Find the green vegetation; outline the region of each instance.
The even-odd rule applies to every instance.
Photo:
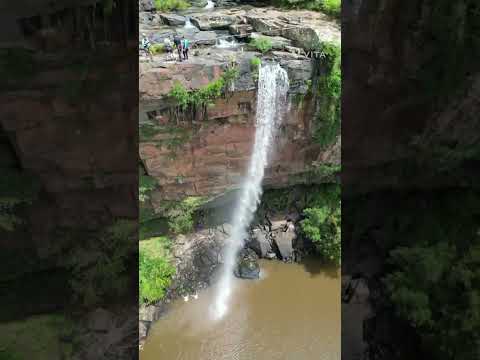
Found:
[[[184,10],[190,7],[190,3],[184,0],[155,0],[155,6],[158,11],[163,11]]]
[[[260,65],[261,67],[261,59],[255,56],[251,58],[250,62],[250,66],[253,80],[256,82],[258,80]]]
[[[121,295],[130,290],[128,286],[131,279],[131,274],[128,268],[128,263],[132,255],[137,252],[138,227],[135,221],[121,219],[109,226],[101,234],[89,234],[79,235],[80,239],[74,239],[73,243],[66,260],[72,273],[70,285],[74,293],[75,300],[86,306],[90,306],[103,303]]]
[[[341,210],[340,187],[338,184],[324,184],[319,190],[312,194],[307,208],[302,211],[306,218],[300,222],[302,231],[306,237],[313,241],[320,256],[326,260],[334,263],[339,264],[341,259]]]
[[[187,197],[181,201],[177,202],[166,203],[166,208],[164,211],[168,220],[169,230],[175,234],[187,233],[192,231],[194,223],[193,217],[194,213],[204,201],[204,199],[200,197]]]
[[[150,50],[151,54],[155,55],[156,54],[163,53],[165,50],[165,46],[166,45],[157,43],[158,44],[155,44],[151,45]]]
[[[206,114],[207,106],[211,106],[215,100],[227,94],[233,83],[239,75],[239,71],[237,67],[227,67],[224,71],[221,77],[205,86],[195,90],[187,90],[181,83],[177,82],[174,85],[169,94],[175,101],[177,108],[176,118],[179,119],[183,115],[188,114],[194,118],[195,118],[198,110],[200,109],[202,117],[205,118]]]
[[[150,192],[155,189],[157,185],[157,181],[152,177],[140,173],[139,176],[139,200],[140,202],[144,202],[148,200]]]
[[[431,359],[453,359],[464,360],[476,358],[480,339],[480,234],[478,230],[478,219],[480,215],[480,194],[468,191],[455,191],[436,195],[428,200],[424,199],[422,217],[418,218],[418,197],[413,198],[406,204],[398,204],[401,211],[392,221],[390,238],[396,239],[397,243],[390,252],[389,261],[391,268],[383,280],[388,295],[398,315],[406,320],[417,329],[422,338],[425,353],[431,354]]]
[[[335,141],[340,131],[341,109],[341,47],[332,43],[324,43],[320,45],[320,57],[316,60],[319,73],[318,77],[315,79],[317,88],[316,95],[319,102],[319,111],[315,120],[313,137],[316,142],[320,144],[323,149]]]
[[[273,45],[270,39],[266,37],[257,37],[259,38],[255,38],[250,41],[250,45],[259,51],[263,53],[265,53],[271,50],[273,46]]]
[[[141,304],[148,304],[162,299],[165,295],[166,290],[170,284],[172,277],[175,273],[175,269],[171,262],[169,251],[170,243],[168,239],[164,237],[157,237],[141,241],[139,248],[139,300]]]
[[[39,190],[39,182],[34,179],[23,172],[13,169],[3,169],[0,179],[0,230],[13,231],[15,227],[24,222],[18,214],[18,208],[23,204],[30,204],[35,198]]]
[[[324,12],[329,15],[336,17],[340,17],[341,11],[341,0],[274,0],[275,5],[284,7],[288,8],[299,9],[305,9]]]

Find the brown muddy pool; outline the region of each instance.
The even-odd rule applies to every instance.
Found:
[[[301,264],[285,264],[278,261],[261,261],[261,280],[236,280],[229,313],[217,323],[209,319],[209,306],[213,303],[215,294],[214,286],[198,294],[198,299],[191,298],[186,302],[182,299],[174,303],[164,317],[153,325],[140,356],[141,360],[332,360],[340,360],[340,274],[338,269],[325,267],[311,260]]]

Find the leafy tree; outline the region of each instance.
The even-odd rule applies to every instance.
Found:
[[[406,320],[417,329],[423,340],[426,352],[432,355],[431,359],[447,359],[464,360],[478,358],[478,346],[480,339],[480,236],[478,230],[478,219],[480,215],[480,196],[470,194],[464,195],[456,194],[433,202],[431,206],[425,209],[425,215],[420,219],[411,219],[402,221],[395,231],[405,242],[391,250],[389,261],[391,269],[384,279],[385,289],[398,315]]]
[[[303,211],[305,219],[300,222],[302,231],[306,237],[313,241],[320,255],[326,260],[339,264],[341,260],[341,207],[339,186],[335,184],[327,184],[317,193],[312,195],[309,206]]]

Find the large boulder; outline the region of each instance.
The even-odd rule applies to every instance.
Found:
[[[186,17],[171,13],[166,13],[164,14],[160,14],[160,16],[163,22],[168,25],[173,26],[180,26],[185,25],[186,21]]]
[[[268,233],[264,230],[259,228],[253,229],[253,234],[251,239],[247,245],[260,257],[266,257],[267,254],[272,252],[272,248],[271,243],[268,237]]]
[[[202,15],[200,16],[195,16],[191,18],[191,23],[203,31],[229,29],[229,26],[233,24],[236,18],[230,16],[222,15]]]
[[[255,252],[251,249],[245,247],[239,254],[237,258],[237,264],[234,270],[235,276],[245,279],[255,279],[259,278],[260,268],[258,262],[258,257]]]
[[[196,33],[193,38],[193,42],[197,45],[215,45],[216,43],[217,37],[217,33],[213,31],[201,31],[197,33]]]
[[[274,19],[262,18],[255,16],[247,15],[246,18],[249,24],[253,27],[256,32],[262,33],[266,35],[275,36],[281,35],[282,31],[282,26],[279,22]]]
[[[283,260],[288,260],[292,259],[292,257],[294,250],[294,241],[296,238],[295,228],[293,223],[289,223],[287,227],[284,231],[281,230],[273,232],[274,242]]]
[[[238,37],[246,37],[251,33],[253,32],[253,27],[249,24],[233,24],[229,26],[229,31],[232,35],[236,35]]]
[[[139,0],[139,12],[150,11],[152,11],[156,9],[154,2],[154,0]]]
[[[312,50],[317,49],[320,44],[325,39],[322,39],[319,32],[312,28],[299,26],[297,27],[287,27],[281,30],[281,35],[284,37],[291,40],[295,46],[308,50]]]

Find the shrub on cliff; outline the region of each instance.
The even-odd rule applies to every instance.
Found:
[[[221,77],[198,89],[192,90],[187,90],[180,82],[176,82],[169,93],[170,97],[175,100],[176,106],[176,112],[175,117],[179,120],[187,115],[193,119],[196,117],[197,112],[199,112],[203,118],[206,118],[206,113],[207,107],[213,104],[215,100],[227,94],[230,90],[234,82],[239,77],[239,71],[237,66],[230,66],[225,69]]]
[[[273,46],[271,40],[265,37],[259,37],[251,40],[250,43],[254,48],[263,53],[265,53],[271,50]]]
[[[307,208],[303,211],[305,219],[300,222],[303,234],[315,244],[317,250],[321,257],[328,261],[339,264],[341,260],[341,211],[340,188],[338,184],[326,184],[315,193],[311,195],[312,197]]]
[[[319,110],[314,123],[313,139],[324,148],[334,142],[340,131],[341,109],[341,47],[333,43],[324,43],[319,46],[319,56],[315,59],[317,68],[319,72],[316,81],[317,92],[315,92],[319,105]]]
[[[184,10],[190,7],[190,3],[184,0],[155,0],[155,6],[157,10],[162,11],[183,10]]]
[[[256,81],[258,80],[260,65],[261,67],[261,59],[260,59],[256,57],[252,57],[250,61],[250,66],[252,74],[252,77],[254,81]]]
[[[164,237],[157,237],[141,241],[139,247],[139,300],[141,304],[150,304],[163,298],[168,287],[175,272],[175,268],[171,263],[168,249],[170,244],[168,239]]]
[[[168,218],[168,223],[170,231],[176,234],[187,233],[192,231],[194,223],[193,217],[194,213],[202,203],[203,203],[204,199],[200,197],[188,197],[183,200],[179,202],[175,202],[174,204],[170,206],[166,213]]]

